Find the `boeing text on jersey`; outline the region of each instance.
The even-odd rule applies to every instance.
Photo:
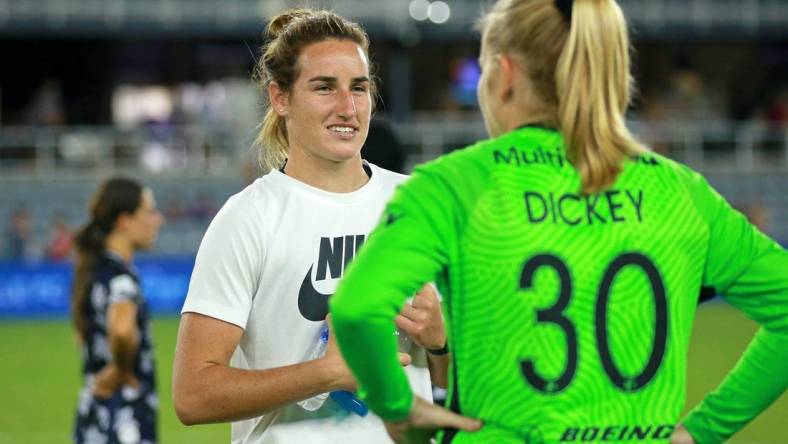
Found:
[[[328,272],[333,280],[341,277],[344,271],[352,260],[365,239],[365,234],[332,237],[321,237],[315,281],[324,281]],[[312,279],[312,271],[315,265],[311,265],[306,274],[299,289],[298,302],[299,311],[304,318],[313,321],[323,321],[328,313],[327,301],[331,294],[325,294],[318,291],[314,286]]]
[[[633,425],[610,426],[570,427],[565,429],[560,439],[560,442],[595,442],[640,441],[658,439],[669,439],[674,430],[675,426],[671,425]]]

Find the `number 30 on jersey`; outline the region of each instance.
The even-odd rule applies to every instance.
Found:
[[[596,344],[605,373],[616,387],[625,392],[634,392],[642,388],[651,381],[658,371],[665,353],[668,320],[666,292],[662,277],[653,262],[643,254],[635,252],[627,252],[616,257],[607,267],[596,294],[595,311],[595,322]],[[613,361],[608,340],[607,309],[613,281],[619,272],[626,266],[636,266],[644,271],[651,285],[656,317],[653,345],[648,359],[639,375],[624,375]],[[552,268],[559,276],[559,293],[557,301],[551,307],[537,311],[537,323],[553,323],[563,330],[566,339],[567,351],[566,365],[557,379],[548,379],[539,374],[532,359],[527,359],[520,362],[522,374],[531,386],[542,393],[557,393],[563,390],[570,384],[576,373],[578,361],[578,340],[575,326],[564,312],[572,300],[573,290],[571,274],[566,264],[557,256],[550,254],[540,254],[534,256],[525,262],[520,277],[520,288],[527,290],[532,288],[534,275],[542,267]]]

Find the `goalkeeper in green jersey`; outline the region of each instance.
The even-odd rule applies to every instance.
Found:
[[[729,438],[784,392],[788,383],[788,253],[752,226],[691,169],[646,150],[628,131],[624,118],[631,91],[627,24],[614,0],[499,0],[480,21],[482,74],[478,86],[480,106],[491,138],[417,168],[389,203],[383,219],[349,269],[330,305],[338,343],[369,407],[385,420],[390,434],[401,443],[419,429],[438,429],[439,443],[566,443],[571,442],[668,443],[717,443]],[[414,397],[398,362],[393,320],[406,299],[428,281],[436,281],[443,295],[452,363],[447,406],[453,413]],[[762,326],[742,357],[721,385],[685,418],[679,418],[685,399],[685,366],[692,325],[700,290],[719,293]]]

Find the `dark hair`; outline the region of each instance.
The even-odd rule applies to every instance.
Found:
[[[330,11],[302,9],[291,9],[274,17],[269,24],[265,36],[267,42],[262,49],[263,55],[256,64],[254,76],[263,92],[264,100],[269,101],[267,90],[269,85],[274,81],[284,92],[289,92],[298,76],[297,61],[301,51],[307,45],[330,39],[349,40],[359,45],[368,56],[369,39],[366,33],[360,25],[350,21]],[[262,166],[272,169],[281,167],[287,157],[288,149],[287,133],[284,118],[278,115],[267,102],[267,110],[255,143],[259,148],[259,160]],[[376,95],[376,86],[371,72],[370,74],[370,93],[373,99]]]
[[[137,181],[126,178],[114,178],[108,180],[101,185],[91,200],[89,208],[90,218],[87,224],[80,229],[75,237],[75,244],[77,255],[75,267],[71,309],[75,327],[80,337],[84,339],[85,330],[84,307],[85,302],[91,290],[90,285],[95,267],[105,248],[106,238],[114,230],[115,222],[121,214],[132,214],[138,209],[142,201],[143,186]]]

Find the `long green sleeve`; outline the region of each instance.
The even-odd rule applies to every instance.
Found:
[[[784,392],[788,383],[788,337],[773,334],[763,329],[758,332],[740,361],[716,391],[708,395],[701,404],[693,409],[684,421],[685,426],[698,444],[717,443],[723,442],[737,432],[764,410]]]
[[[684,420],[684,424],[699,444],[724,442],[764,410],[788,388],[788,253],[749,224],[743,216],[729,207],[715,192],[706,186],[705,190],[697,191],[696,198],[710,225],[710,240],[703,285],[712,287],[728,301],[762,326],[739,362],[715,391],[707,396]]]

